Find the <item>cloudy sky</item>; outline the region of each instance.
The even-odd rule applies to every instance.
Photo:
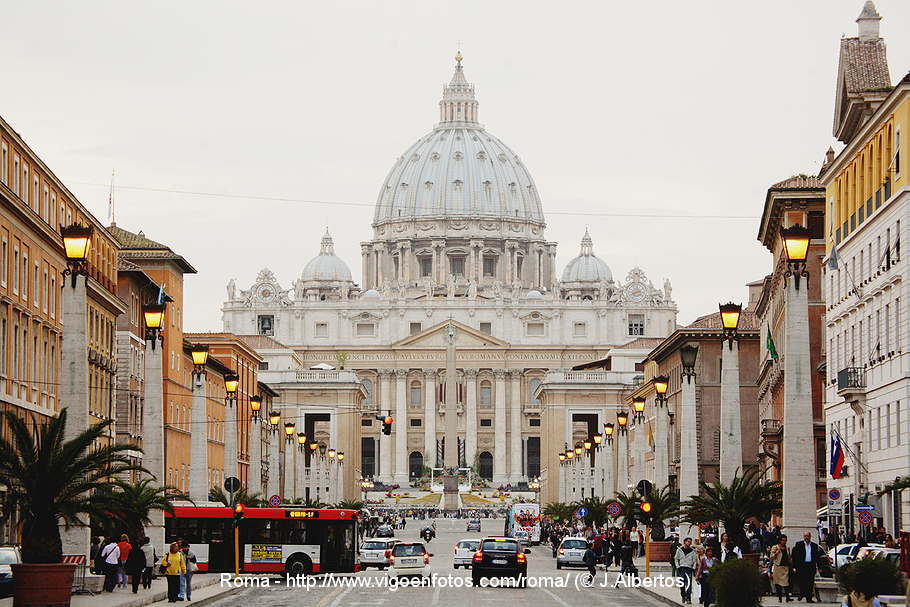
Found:
[[[230,277],[246,289],[263,266],[273,270],[287,289],[316,251],[326,224],[359,283],[361,241],[370,239],[374,199],[394,159],[436,122],[441,85],[451,77],[454,51],[461,45],[467,78],[476,85],[482,123],[520,155],[536,180],[548,221],[547,236],[560,243],[559,267],[576,255],[585,224],[590,227],[596,251],[620,279],[636,264],[658,285],[670,277],[683,322],[716,309],[717,301],[746,298],[745,284],[766,274],[771,260],[756,238],[765,191],[770,184],[798,172],[815,173],[831,138],[838,40],[855,34],[861,0],[583,2],[386,0],[342,2],[85,2],[6,2],[0,32],[0,78],[4,81],[1,113],[94,213],[105,219],[111,170],[116,170],[116,220],[119,225],[170,245],[200,271],[186,280],[186,326],[192,330],[220,330],[220,309]],[[893,81],[910,71],[910,14],[907,0],[879,0]]]

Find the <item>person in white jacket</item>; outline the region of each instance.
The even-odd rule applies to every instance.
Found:
[[[695,550],[692,546],[692,538],[685,538],[682,545],[678,548],[674,557],[674,562],[676,567],[677,575],[682,581],[681,592],[681,599],[684,604],[691,604],[691,597],[693,581],[693,574],[697,561],[697,555]]]

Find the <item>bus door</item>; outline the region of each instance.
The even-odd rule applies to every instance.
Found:
[[[207,560],[209,572],[226,572],[233,571],[233,534],[232,521],[221,519],[208,519],[210,534],[208,540],[208,556]]]
[[[349,572],[354,570],[354,563],[356,547],[356,533],[354,521],[325,521],[325,537],[321,544],[320,559],[320,571],[325,572]]]

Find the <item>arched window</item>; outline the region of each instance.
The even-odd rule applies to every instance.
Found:
[[[493,477],[493,455],[486,451],[480,453],[478,457],[479,463],[478,465],[479,469],[478,471],[480,476],[485,480],[492,481]]]
[[[373,404],[373,383],[371,379],[362,379],[361,382],[365,389],[367,394],[363,404]]]
[[[491,382],[487,380],[482,380],[480,387],[480,405],[492,405],[492,389]]]
[[[422,476],[424,467],[423,456],[420,452],[415,451],[410,453],[409,458],[409,478],[419,478]]]
[[[421,383],[415,380],[411,382],[410,387],[410,405],[418,405],[422,404],[422,390]]]
[[[536,392],[541,384],[541,380],[534,378],[529,381],[528,387],[529,391],[528,398],[530,403],[535,404],[540,404],[540,400],[536,396]]]

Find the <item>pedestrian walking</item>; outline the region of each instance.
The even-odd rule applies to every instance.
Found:
[[[129,555],[131,549],[131,545],[127,534],[121,534],[118,546],[120,550],[120,560],[117,572],[117,585],[122,588],[126,587],[128,581],[127,574],[125,570],[125,563]]]
[[[592,584],[597,572],[596,569],[596,564],[597,558],[591,542],[588,542],[586,549],[583,556],[583,561],[592,579]]]
[[[191,601],[192,581],[193,574],[198,571],[197,561],[197,557],[190,549],[189,542],[183,541],[181,545],[181,550],[183,554],[186,566],[186,571],[181,577],[179,600]]]
[[[93,536],[91,539],[90,552],[90,570],[92,574],[100,574],[99,559],[99,555],[101,548],[101,538],[97,536]]]
[[[797,542],[792,551],[792,564],[799,588],[799,598],[805,598],[807,603],[812,603],[814,594],[814,580],[817,569],[817,564],[822,554],[821,548],[815,543],[811,541],[811,532],[805,532],[801,542]]]
[[[156,549],[151,543],[150,538],[146,536],[143,539],[141,549],[144,554],[146,565],[143,572],[142,579],[142,584],[144,589],[149,589],[154,575],[154,567],[158,560]]]
[[[168,553],[164,556],[159,566],[159,571],[166,576],[168,587],[168,602],[173,603],[179,600],[180,581],[181,575],[187,573],[186,565],[184,557],[177,542],[170,544]]]
[[[118,545],[113,538],[108,537],[99,554],[105,577],[103,588],[105,592],[112,592],[117,584],[117,578],[120,561],[120,550]]]
[[[132,593],[136,594],[146,568],[146,557],[139,542],[136,542],[131,545],[127,558],[124,562],[124,571],[129,575],[132,589]]]
[[[697,555],[693,547],[691,538],[685,538],[682,545],[677,548],[673,559],[676,575],[682,582],[680,589],[682,604],[691,604],[691,598],[693,582],[693,576],[697,563]]]
[[[791,601],[789,576],[790,578],[791,558],[789,549],[787,546],[787,535],[781,535],[779,543],[771,548],[769,557],[771,562],[771,580],[779,602],[783,600],[782,596],[785,592],[787,602]]]
[[[714,601],[714,590],[710,582],[709,577],[710,572],[719,562],[715,556],[713,547],[709,546],[705,548],[705,554],[697,565],[696,578],[699,583],[701,590],[701,597],[700,601],[705,607],[709,607]]]

